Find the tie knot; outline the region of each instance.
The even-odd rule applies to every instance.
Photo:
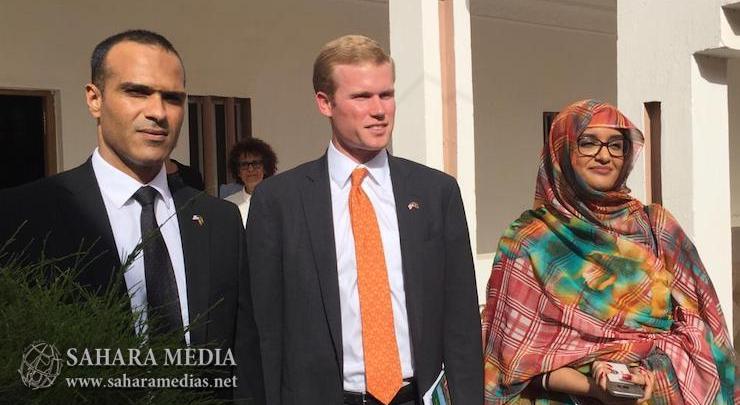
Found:
[[[133,198],[138,202],[139,202],[142,207],[145,206],[151,205],[154,203],[155,199],[158,194],[157,190],[150,186],[143,186],[134,193]]]
[[[356,167],[358,168],[354,169],[351,175],[351,181],[352,187],[359,187],[366,176],[368,172],[366,168],[362,167]]]

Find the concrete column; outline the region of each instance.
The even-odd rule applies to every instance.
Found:
[[[694,188],[692,195],[692,201],[694,217],[694,240],[703,262],[718,294],[728,327],[732,330],[732,254],[730,192],[729,146],[727,76],[727,60],[719,57],[697,55],[693,58],[691,66],[691,133],[693,154],[692,175]]]
[[[475,151],[474,133],[470,17],[468,2],[464,0],[389,0],[390,35],[390,50],[396,64],[396,91],[397,111],[392,148],[395,155],[407,158],[440,170],[445,170],[455,175],[459,183],[466,212],[473,254],[476,258],[476,246]],[[454,65],[449,71],[454,72],[454,90],[451,95],[455,99],[453,104],[455,120],[456,168],[445,168],[444,151],[443,108],[444,108],[440,45],[440,2],[452,2],[452,30],[443,33],[454,45]],[[485,297],[482,293],[490,271],[490,260],[478,268],[479,299],[483,302]]]
[[[453,7],[455,60],[456,105],[457,163],[457,176],[465,206],[469,229],[471,237],[472,250],[476,263],[479,298],[480,303],[485,302],[485,287],[490,274],[491,261],[479,262],[477,252],[477,226],[475,145],[472,67],[471,22],[468,0],[453,0]]]
[[[394,134],[392,145],[394,154],[419,162],[439,170],[443,170],[443,151],[442,106],[439,37],[439,18],[437,1],[421,0],[389,0],[390,36],[390,50],[396,64],[396,91],[397,111]]]

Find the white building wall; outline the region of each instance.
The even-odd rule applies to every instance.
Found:
[[[259,2],[235,0],[203,1],[196,0],[126,1],[79,0],[64,2],[49,0],[30,1],[6,0],[0,2],[0,54],[2,61],[0,72],[0,88],[52,89],[58,91],[58,136],[61,142],[60,169],[69,169],[84,161],[96,143],[94,123],[85,106],[83,86],[89,81],[89,56],[94,46],[108,35],[130,28],[153,29],[170,39],[183,58],[186,66],[189,94],[250,97],[252,102],[253,134],[272,144],[280,160],[279,169],[283,170],[319,156],[325,149],[330,138],[329,124],[316,112],[311,81],[312,63],[320,47],[329,40],[347,33],[360,33],[375,38],[388,49],[388,1],[366,0],[290,0]],[[185,163],[189,161],[187,121],[174,156]]]
[[[618,83],[619,107],[642,128],[643,102],[660,100],[662,109],[662,163],[663,203],[674,215],[695,244],[718,293],[728,325],[732,325],[732,300],[729,157],[728,134],[728,101],[725,59],[697,54],[719,54],[729,38],[727,31],[721,29],[725,15],[721,0],[683,1],[680,6],[670,0],[620,0],[618,10]],[[631,187],[644,197],[645,178],[638,171],[629,179]]]
[[[499,239],[506,227],[524,211],[532,207],[539,157],[543,143],[543,111],[558,111],[572,102],[587,98],[597,98],[613,103],[617,101],[616,66],[616,1],[569,2],[564,1],[512,0],[489,1],[471,1],[473,77],[475,117],[475,159],[476,175],[478,268],[480,273],[490,274],[492,258]]]

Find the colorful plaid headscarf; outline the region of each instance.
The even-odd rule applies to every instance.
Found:
[[[528,402],[520,396],[534,376],[564,367],[586,367],[595,360],[608,360],[626,363],[641,363],[657,373],[652,403],[733,404],[734,355],[716,293],[692,243],[672,216],[659,205],[644,206],[630,195],[624,184],[643,142],[642,133],[613,106],[593,100],[585,100],[570,105],[556,117],[542,153],[534,209],[527,211],[506,230],[500,241],[489,282],[483,322],[486,398],[488,404]],[[630,145],[618,182],[613,191],[603,192],[592,189],[572,170],[570,157],[579,135],[588,127],[608,127],[620,130]],[[536,403],[549,403],[548,398],[540,398]]]

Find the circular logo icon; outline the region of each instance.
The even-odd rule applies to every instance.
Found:
[[[46,388],[50,387],[61,372],[62,362],[60,353],[54,345],[41,341],[33,343],[26,348],[19,371],[23,384],[32,389]]]

